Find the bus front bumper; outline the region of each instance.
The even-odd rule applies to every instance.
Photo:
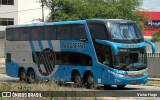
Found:
[[[142,75],[136,75],[138,76],[134,75],[130,76],[126,75],[116,74],[111,73],[110,76],[110,84],[111,82],[113,86],[113,84],[116,85],[125,85],[129,84],[127,85],[131,84],[134,85],[139,84],[143,84],[147,83],[148,77],[148,73],[146,73]]]

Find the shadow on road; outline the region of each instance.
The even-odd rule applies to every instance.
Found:
[[[124,88],[118,88],[115,86],[110,87],[108,88],[104,88],[104,86],[100,86],[102,87],[98,88],[98,90],[107,90],[105,91],[110,90],[140,90],[144,88],[137,88],[133,87],[135,88],[125,86],[127,87]]]

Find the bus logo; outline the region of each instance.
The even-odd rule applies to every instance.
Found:
[[[55,54],[53,50],[49,48],[45,49],[40,53],[40,54],[38,58],[38,62],[36,63],[38,63],[38,67],[39,71],[42,75],[46,76],[50,75],[53,71],[55,66]]]
[[[64,43],[63,45],[62,43],[62,48],[69,49],[81,49],[85,48],[85,43]]]

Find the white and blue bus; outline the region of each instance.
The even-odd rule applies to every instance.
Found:
[[[6,75],[13,77],[18,77],[22,80],[27,80],[30,84],[36,80],[53,80],[68,82],[73,82],[76,84],[86,84],[88,88],[94,85],[92,84],[102,84],[106,87],[113,85],[118,85],[116,86],[122,88],[129,84],[144,84],[147,82],[148,74],[146,50],[146,42],[152,46],[152,52],[155,53],[155,47],[153,43],[149,41],[144,40],[142,33],[139,27],[136,22],[130,20],[116,19],[86,19],[88,20],[67,21],[61,22],[37,23],[26,25],[7,26],[6,31],[5,50],[6,60]]]

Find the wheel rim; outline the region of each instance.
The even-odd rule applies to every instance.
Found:
[[[75,83],[81,83],[81,80],[79,76],[75,76]]]
[[[93,77],[92,76],[88,76],[88,80],[87,80],[89,84],[92,84],[93,82]]]
[[[33,71],[31,71],[28,76],[29,78],[29,82],[32,83],[35,81],[35,76]]]
[[[20,75],[20,79],[24,80],[26,77],[25,73],[23,72],[21,72]]]

